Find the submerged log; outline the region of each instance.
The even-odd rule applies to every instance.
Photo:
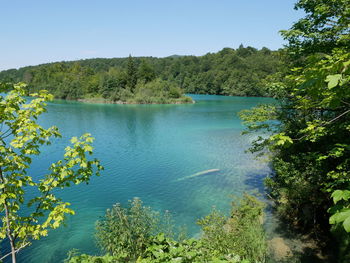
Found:
[[[182,181],[188,179],[189,179],[200,176],[209,174],[220,171],[219,169],[210,169],[208,170],[202,171],[191,175],[189,176],[184,177],[176,180],[178,183],[178,181]]]

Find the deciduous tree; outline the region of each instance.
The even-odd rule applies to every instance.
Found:
[[[243,118],[247,121],[251,130],[264,129],[275,134],[271,136],[258,138],[253,145],[253,151],[263,151],[268,148],[272,154],[272,163],[276,173],[267,181],[271,191],[277,202],[281,214],[295,221],[300,225],[308,229],[312,228],[318,232],[317,226],[322,226],[321,230],[329,230],[328,219],[331,224],[340,223],[346,231],[350,232],[350,70],[350,2],[346,0],[322,0],[318,1],[308,0],[299,0],[295,6],[306,11],[306,17],[301,19],[293,25],[291,29],[281,33],[290,42],[286,50],[289,56],[292,69],[288,72],[284,81],[275,86],[280,88],[279,94],[285,94],[279,99],[280,104],[272,107],[262,107],[243,113]],[[327,209],[332,215],[329,220],[327,216]],[[278,122],[265,122],[272,119]],[[332,207],[332,198],[336,204]]]
[[[53,96],[44,91],[30,95],[33,97],[29,99],[24,98],[25,90],[25,84],[19,84],[9,87],[1,86],[0,93],[8,91],[6,96],[0,94],[0,212],[1,216],[0,239],[8,242],[11,249],[10,253],[4,251],[0,260],[10,255],[12,256],[12,262],[16,262],[16,253],[30,244],[32,240],[36,240],[48,234],[48,230],[56,228],[60,226],[68,214],[74,214],[73,210],[69,207],[69,203],[56,196],[57,190],[77,184],[89,182],[90,176],[99,175],[99,171],[103,168],[98,160],[89,158],[93,150],[92,144],[93,140],[90,134],[85,134],[79,138],[75,137],[71,138],[71,145],[66,147],[63,159],[51,164],[46,174],[41,176],[28,174],[28,170],[35,155],[40,155],[40,146],[51,144],[50,138],[61,137],[57,127],[44,128],[37,123],[38,117],[46,111],[46,102],[52,100]]]

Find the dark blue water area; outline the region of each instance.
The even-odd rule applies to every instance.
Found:
[[[44,174],[51,163],[61,159],[70,138],[89,132],[95,137],[94,148],[94,157],[100,159],[105,169],[100,177],[93,177],[88,185],[78,185],[56,192],[65,201],[70,202],[76,214],[67,218],[66,225],[50,232],[48,236],[38,241],[34,241],[32,245],[19,253],[19,262],[60,262],[66,257],[67,252],[75,248],[84,253],[99,254],[94,238],[95,222],[115,203],[125,204],[134,197],[140,197],[146,205],[160,211],[169,210],[178,226],[185,225],[190,236],[197,236],[200,230],[195,221],[210,212],[213,206],[226,213],[230,210],[232,195],[240,195],[245,191],[263,191],[262,179],[271,172],[267,163],[255,160],[251,154],[245,153],[254,135],[240,135],[244,128],[237,114],[240,110],[247,109],[262,103],[269,103],[274,100],[266,98],[230,97],[203,95],[191,95],[197,103],[182,105],[132,105],[86,104],[77,102],[55,101],[48,105],[48,112],[42,115],[39,121],[43,127],[58,126],[63,138],[53,140],[52,146],[42,148],[42,154],[35,159],[29,171],[30,175],[38,179]],[[218,169],[218,171],[193,177],[190,176],[209,169]],[[35,195],[29,191],[28,195]]]

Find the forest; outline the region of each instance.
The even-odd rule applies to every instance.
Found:
[[[111,102],[158,103],[163,103],[167,100],[181,98],[183,93],[247,96],[269,96],[270,92],[265,86],[264,80],[270,75],[282,71],[282,51],[272,51],[266,48],[258,50],[252,47],[246,47],[242,45],[237,49],[225,48],[216,53],[209,53],[203,56],[172,56],[163,58],[147,57],[110,58],[112,59],[99,58],[68,62],[59,62],[8,70],[0,72],[0,80],[6,82],[27,82],[30,92],[36,92],[44,89],[53,94],[55,98],[72,100],[101,98]],[[188,99],[182,98],[184,102],[192,102]],[[160,97],[165,99],[161,101]]]
[[[350,44],[350,4],[348,0],[298,0],[294,8],[305,11],[305,16],[293,24],[290,29],[280,32],[288,44],[283,50],[271,51],[266,48],[260,50],[241,46],[237,49],[225,48],[219,52],[198,57],[192,56],[175,56],[164,58],[144,57],[140,58],[92,59],[69,62],[61,62],[4,71],[0,73],[0,79],[4,82],[27,82],[30,93],[44,89],[63,99],[84,99],[101,97],[114,102],[131,100],[137,103],[160,103],[169,98],[181,100],[184,93],[254,96],[271,96],[277,99],[275,104],[262,105],[241,112],[240,116],[247,127],[246,133],[257,134],[249,150],[258,157],[264,157],[271,165],[273,171],[265,180],[268,197],[274,202],[274,212],[294,231],[316,240],[320,254],[324,253],[323,262],[350,262]],[[39,155],[39,146],[49,144],[49,138],[61,136],[55,127],[44,129],[35,122],[38,116],[45,111],[46,101],[53,99],[45,90],[34,94],[36,98],[27,105],[23,96],[28,95],[21,84],[16,84],[5,99],[1,96],[0,111],[0,120],[11,128],[0,136],[0,168],[0,188],[2,192],[0,206],[1,212],[7,211],[7,215],[3,217],[0,238],[9,240],[14,263],[16,252],[43,236],[47,235],[47,229],[56,228],[63,222],[65,214],[74,214],[60,199],[55,197],[54,190],[83,182],[88,182],[91,176],[103,169],[98,160],[91,160],[85,156],[92,154],[92,138],[88,135],[71,138],[72,146],[67,147],[64,161],[59,161],[50,167],[51,171],[41,183],[35,183],[25,173],[31,162],[31,155]],[[126,208],[116,203],[96,224],[96,239],[103,255],[90,255],[71,252],[66,262],[270,262],[262,222],[265,206],[253,196],[244,195],[238,203],[233,205],[229,215],[225,216],[214,210],[209,215],[198,220],[204,234],[198,239],[177,236],[162,223],[167,221],[167,217],[156,213],[137,199],[131,200]],[[25,205],[23,187],[36,186],[41,195],[28,202],[38,206],[36,212],[26,218],[18,214],[20,205]],[[287,258],[285,262],[303,262],[298,258]],[[11,142],[7,145],[4,140],[12,135]],[[144,97],[152,99],[143,102]]]
[[[246,122],[249,132],[264,132],[266,136],[259,136],[250,149],[253,153],[267,157],[273,167],[273,173],[265,181],[269,195],[275,201],[277,214],[293,228],[313,236],[321,248],[331,250],[336,259],[329,260],[329,262],[350,262],[350,256],[350,134],[350,26],[350,2],[341,0],[329,1],[321,1],[299,0],[294,8],[306,11],[306,16],[293,24],[290,29],[281,32],[284,39],[288,41],[285,64],[289,70],[285,71],[283,78],[271,79],[271,86],[275,87],[275,97],[279,100],[277,105],[262,105],[253,109],[241,112],[242,119]]]

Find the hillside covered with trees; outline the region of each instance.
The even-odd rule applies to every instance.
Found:
[[[281,51],[272,51],[266,48],[259,50],[241,45],[238,49],[225,48],[217,53],[209,53],[203,56],[173,56],[164,58],[146,57],[113,58],[109,59],[101,58],[83,60],[68,62],[59,62],[8,70],[0,72],[0,81],[11,82],[24,82],[28,84],[30,92],[36,92],[43,89],[47,90],[57,98],[75,100],[79,99],[92,100],[99,99],[112,102],[147,103],[175,103],[192,102],[188,98],[183,97],[183,93],[229,95],[244,96],[269,96],[269,91],[265,89],[264,81],[268,76],[281,70]]]

